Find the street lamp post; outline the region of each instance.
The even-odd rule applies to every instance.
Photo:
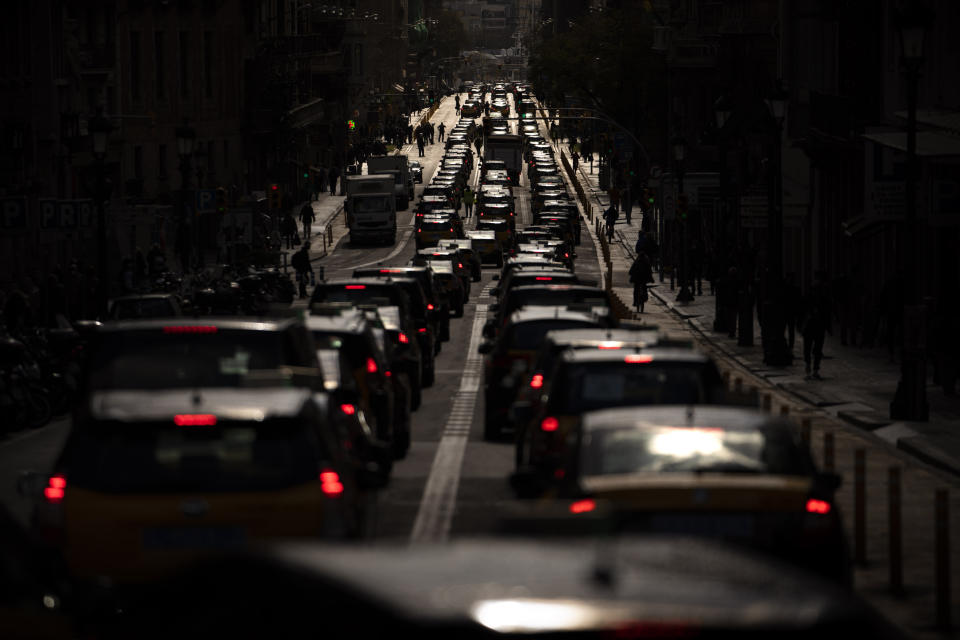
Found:
[[[900,36],[901,54],[907,77],[908,124],[907,133],[907,155],[905,187],[905,219],[902,229],[903,247],[900,253],[905,276],[904,315],[901,366],[901,377],[893,400],[890,405],[891,419],[926,421],[929,416],[926,392],[926,378],[924,309],[922,303],[920,259],[922,254],[918,250],[918,238],[916,202],[917,187],[916,118],[920,69],[924,59],[925,32],[933,17],[929,11],[915,3],[896,14],[896,21]]]
[[[189,267],[188,262],[193,253],[191,236],[197,235],[189,233],[196,227],[196,219],[190,219],[187,201],[190,176],[190,159],[193,153],[196,134],[194,129],[184,119],[184,123],[175,130],[179,160],[179,168],[181,175],[180,213],[180,229],[179,234],[183,245],[179,248],[183,252],[180,257],[183,262],[183,268],[186,272]]]
[[[782,273],[783,269],[782,248],[783,226],[782,193],[782,137],[788,102],[788,94],[778,82],[773,94],[766,101],[775,125],[775,138],[770,172],[768,220],[767,265],[762,312],[761,337],[765,364],[773,366],[784,366],[792,364],[793,356],[787,344],[785,336],[786,325],[783,304],[783,293]]]
[[[694,298],[689,283],[688,247],[689,243],[686,201],[683,182],[684,170],[683,162],[685,157],[686,142],[683,138],[678,136],[672,142],[678,182],[678,204],[677,209],[679,216],[679,223],[681,235],[681,252],[680,289],[675,300],[681,302],[691,302]]]
[[[97,115],[90,121],[90,129],[92,134],[93,154],[95,159],[96,175],[95,198],[96,196],[98,234],[97,249],[98,276],[99,280],[97,306],[97,311],[101,318],[107,318],[108,293],[110,280],[108,270],[107,245],[108,239],[105,201],[110,197],[111,185],[106,178],[105,171],[105,160],[109,135],[112,129],[111,123],[103,114],[102,108],[98,108]]]
[[[727,229],[728,219],[726,177],[726,141],[723,129],[731,114],[730,104],[725,96],[721,95],[714,104],[720,165],[720,201],[721,205],[720,214],[721,218],[719,240],[716,250],[719,254],[715,262],[722,265],[726,265]],[[721,289],[715,290],[715,312],[713,326],[715,332],[728,332],[727,319],[722,311],[721,302]],[[713,274],[718,280],[726,278],[724,273]]]

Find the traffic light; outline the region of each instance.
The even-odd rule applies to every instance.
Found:
[[[278,184],[273,183],[269,187],[269,201],[270,209],[275,210],[281,210],[281,199],[282,195]]]
[[[677,206],[681,221],[686,221],[688,216],[688,199],[686,194],[679,194],[677,201]]]
[[[218,187],[216,190],[216,210],[218,214],[222,214],[226,213],[227,209],[227,196],[226,189],[222,187]]]
[[[655,203],[655,194],[654,190],[649,188],[644,188],[644,200],[647,207],[652,208]]]

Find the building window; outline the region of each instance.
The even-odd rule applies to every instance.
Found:
[[[141,101],[141,70],[140,33],[137,31],[130,31],[130,67],[131,99],[135,102]]]
[[[166,100],[165,83],[165,65],[166,63],[164,55],[164,32],[158,31],[154,33],[155,62],[155,90],[157,100]]]
[[[164,180],[168,178],[167,159],[167,144],[159,144],[158,146],[157,161],[158,175],[160,179]]]
[[[214,52],[213,45],[213,31],[204,31],[204,89],[206,98],[213,98],[213,56]]]
[[[143,179],[143,161],[142,146],[136,145],[133,150],[133,174],[136,179]]]
[[[182,30],[179,34],[179,52],[180,74],[179,82],[181,98],[190,98],[189,75],[189,32]]]

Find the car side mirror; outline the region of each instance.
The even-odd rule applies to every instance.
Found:
[[[488,354],[492,352],[494,348],[494,343],[488,340],[484,340],[478,347],[478,352],[481,354]],[[484,331],[486,334],[486,327]]]

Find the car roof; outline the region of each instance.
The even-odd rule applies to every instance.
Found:
[[[469,230],[465,233],[470,239],[485,240],[495,240],[495,232],[492,230],[487,230],[477,229],[475,230]]]
[[[564,306],[546,306],[538,306],[524,307],[513,312],[509,317],[508,325],[512,325],[520,323],[554,319],[571,320],[581,320],[591,322],[597,322],[602,318],[594,312],[579,310],[572,310],[568,309]]]
[[[578,291],[602,294],[606,292],[603,288],[575,283],[562,283],[560,284],[536,284],[522,285],[511,287],[510,291],[511,295],[519,295],[524,292],[545,291]]]
[[[308,329],[312,332],[325,332],[330,331],[354,333],[359,334],[364,332],[367,327],[367,322],[363,314],[355,310],[351,314],[350,312],[334,315],[316,314],[315,309],[311,309],[311,314],[305,317],[305,323]]]
[[[726,430],[749,431],[770,428],[790,428],[792,423],[779,416],[768,414],[755,408],[714,405],[647,405],[599,410],[584,413],[582,423],[585,430],[593,430],[617,428],[691,427],[722,428]]]
[[[653,345],[642,350],[643,356],[651,358],[653,362],[674,362],[707,363],[711,361],[710,357],[703,353],[693,349],[671,346],[662,346]],[[616,362],[623,361],[625,355],[629,355],[629,350],[598,350],[571,350],[563,355],[564,361],[573,362]]]
[[[169,318],[119,320],[106,322],[97,327],[97,333],[135,331],[160,330],[170,326],[185,327],[214,327],[218,329],[234,331],[282,331],[292,326],[300,324],[300,319],[291,317],[284,318],[248,320],[244,319],[217,317],[177,317]]]
[[[662,337],[658,329],[643,330],[616,328],[578,328],[576,329],[565,329],[550,331],[545,335],[545,339],[553,342],[558,346],[568,345],[573,346],[579,346],[594,345],[604,343],[624,343],[631,346],[637,344],[652,344],[659,341]]]

